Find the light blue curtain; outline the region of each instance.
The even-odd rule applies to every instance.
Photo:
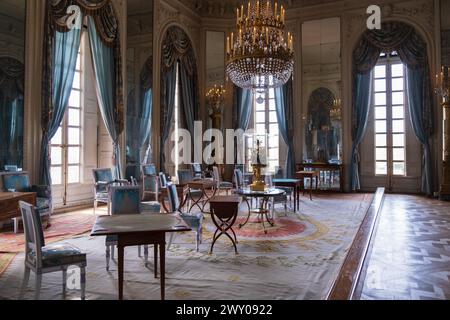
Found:
[[[97,32],[94,19],[93,17],[89,16],[89,22],[88,26],[92,57],[93,61],[96,78],[97,95],[100,109],[105,125],[113,142],[114,169],[116,178],[122,178],[121,161],[119,140],[121,132],[120,125],[120,120],[116,111],[116,86],[115,76],[116,68],[115,63],[114,48],[106,46]]]
[[[40,176],[40,181],[41,185],[50,186],[51,182],[49,146],[51,140],[57,132],[66,112],[73,82],[81,36],[81,30],[74,28],[73,30],[64,33],[56,32],[54,40],[53,73],[52,94],[52,107],[50,108],[50,114],[49,121],[44,128],[41,147]]]
[[[163,98],[161,108],[161,122],[160,157],[160,161],[161,171],[165,172],[166,155],[164,151],[165,145],[169,137],[172,121],[174,111],[175,101],[176,79],[176,75],[177,69],[175,63],[170,69],[166,70],[163,76]]]
[[[153,93],[152,89],[148,89],[144,94],[142,101],[142,109],[140,121],[139,132],[140,158],[141,164],[147,164],[151,156],[151,141],[152,123],[153,101]]]
[[[412,68],[408,66],[407,69],[407,92],[411,121],[416,136],[422,145],[424,150],[422,166],[422,192],[432,196],[434,190],[432,174],[432,155],[429,141],[430,135],[426,128],[426,124],[424,123],[423,110],[423,106],[428,90],[426,87],[428,82],[423,80],[427,77],[424,71],[429,69],[427,68]]]
[[[276,108],[278,121],[280,132],[284,140],[287,145],[288,151],[286,163],[285,168],[285,174],[286,178],[293,178],[295,171],[295,163],[294,138],[293,118],[294,118],[293,104],[292,85],[292,79],[287,84],[281,87],[275,89],[275,94]]]
[[[252,91],[247,89],[243,89],[235,86],[235,99],[234,103],[235,125],[235,130],[241,129],[245,131],[248,129],[251,117],[251,113],[253,109],[252,100]]]
[[[351,165],[351,183],[352,191],[360,190],[359,163],[360,163],[359,154],[359,146],[363,139],[366,132],[370,110],[370,104],[372,85],[372,81],[371,72],[367,72],[365,73],[357,73],[355,76],[355,82],[354,86],[355,92],[354,112],[356,113],[356,122],[354,125],[352,154]]]
[[[196,80],[194,75],[189,73],[189,69],[182,63],[180,63],[180,76],[181,90],[182,104],[184,112],[186,125],[188,130],[191,134],[192,137],[194,137],[194,127],[196,118],[196,110],[198,110],[197,96],[196,91]]]

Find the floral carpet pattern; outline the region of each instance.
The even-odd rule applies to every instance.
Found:
[[[252,216],[250,222],[240,230],[236,227],[239,254],[235,255],[231,242],[225,236],[216,243],[213,254],[209,254],[212,239],[215,229],[211,218],[207,215],[204,223],[203,240],[199,253],[195,251],[195,233],[189,232],[178,235],[167,254],[166,267],[166,298],[170,300],[221,300],[226,299],[237,300],[264,299],[268,300],[287,299],[295,300],[306,299],[325,299],[335,279],[374,196],[366,194],[343,195],[339,194],[315,195],[314,202],[302,197],[299,213],[288,212],[287,217],[280,209],[275,219],[275,226],[267,229],[268,233],[264,233],[257,216]],[[87,300],[117,300],[117,266],[114,260],[108,273],[105,268],[105,254],[104,237],[92,238],[88,236],[82,236],[65,241],[87,252],[88,261],[87,274]],[[150,263],[146,268],[143,258],[139,258],[137,248],[127,248],[125,254],[125,278],[124,289],[125,299],[158,300],[160,291],[159,280],[153,277],[153,261],[151,248]],[[19,254],[0,278],[0,299],[17,299],[22,280],[23,264],[23,254]],[[61,273],[44,275],[41,299],[62,300],[61,285]],[[32,274],[25,298],[32,299],[34,290]],[[238,224],[247,218],[245,206],[242,206]],[[68,299],[79,299],[79,292],[75,290],[68,293]]]

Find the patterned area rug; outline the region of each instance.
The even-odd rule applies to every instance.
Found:
[[[91,210],[85,210],[74,213],[70,213],[52,216],[52,225],[44,231],[47,245],[48,244],[61,241],[85,234],[91,231],[94,222],[96,217]],[[0,277],[10,264],[17,254],[24,251],[24,243],[25,239],[23,233],[15,234],[12,232],[4,232],[0,234]]]
[[[274,227],[269,228],[266,236],[256,216],[252,216],[250,223],[240,230],[236,227],[239,255],[235,255],[233,247],[229,239],[223,237],[217,242],[212,255],[209,254],[213,234],[215,230],[210,217],[206,217],[202,244],[199,252],[195,252],[195,234],[191,232],[184,233],[175,238],[174,243],[167,255],[166,268],[166,298],[170,300],[186,300],[223,299],[242,300],[257,299],[276,300],[325,299],[336,277],[371,202],[373,196],[364,194],[338,195],[316,195],[313,202],[303,197],[299,213],[291,213],[278,212]],[[105,250],[103,237],[94,238],[83,236],[65,241],[87,252],[88,261],[87,280],[87,298],[91,300],[117,300],[117,262],[112,262],[110,272],[105,271]],[[141,300],[159,300],[159,279],[153,278],[153,262],[151,258],[149,267],[145,267],[143,259],[138,257],[137,248],[127,248],[125,255],[125,276],[124,290],[126,299]],[[18,295],[23,273],[23,254],[19,254],[0,279],[0,299],[15,299]],[[56,300],[61,299],[61,273],[44,275],[41,299]],[[32,274],[25,298],[32,299],[34,290]],[[79,299],[79,292],[75,290],[68,295],[67,299]],[[245,205],[238,220],[246,220]]]

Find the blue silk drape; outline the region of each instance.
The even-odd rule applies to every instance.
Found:
[[[43,134],[41,147],[40,176],[40,185],[51,186],[51,178],[50,167],[51,161],[49,153],[49,145],[51,140],[57,132],[66,112],[74,78],[78,53],[81,37],[81,30],[75,28],[68,32],[61,33],[56,31],[54,40],[53,65],[52,104],[51,108],[46,107],[50,110],[51,115],[49,122],[45,124]]]
[[[116,65],[116,60],[114,54],[114,48],[105,45],[97,31],[96,25],[93,17],[89,16],[89,22],[88,26],[92,57],[94,66],[96,82],[97,95],[100,109],[105,125],[110,136],[113,141],[113,153],[115,177],[121,179],[121,161],[119,141],[121,132],[120,121],[116,103],[116,83],[115,79]]]
[[[151,145],[152,134],[151,136],[152,128],[152,124],[153,102],[153,89],[148,89],[144,94],[142,105],[142,110],[140,119],[139,132],[139,137],[140,153],[139,157],[142,164],[147,164],[151,158],[151,154],[152,150]]]
[[[370,102],[371,98],[372,80],[371,72],[367,72],[362,74],[357,74],[355,80],[355,92],[354,111],[356,114],[356,122],[353,133],[353,141],[351,165],[351,185],[352,191],[360,190],[359,163],[360,163],[359,154],[359,147],[365,135],[367,127],[370,110]]]
[[[252,91],[247,89],[243,89],[235,86],[235,97],[233,106],[233,110],[235,121],[234,129],[236,130],[240,129],[244,131],[248,129],[250,121],[253,108],[252,97]]]
[[[161,108],[165,110],[162,114],[161,132],[160,143],[160,162],[161,172],[165,172],[166,156],[164,150],[165,145],[169,137],[171,127],[175,104],[176,78],[176,74],[177,70],[176,64],[170,69],[166,70],[165,74],[162,75],[164,87],[163,88],[163,96]]]
[[[286,178],[292,178],[295,173],[295,162],[294,139],[294,132],[293,121],[294,117],[293,104],[292,78],[288,83],[281,87],[275,89],[275,95],[276,109],[280,133],[287,146],[288,150],[287,158],[285,166],[285,174]]]

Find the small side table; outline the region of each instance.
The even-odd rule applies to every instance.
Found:
[[[216,196],[210,200],[211,215],[213,222],[217,228],[217,229],[214,235],[210,253],[211,254],[213,253],[213,249],[216,242],[220,237],[224,235],[230,239],[235,249],[235,253],[238,254],[237,245],[237,237],[233,227],[237,219],[239,208],[240,200],[238,196]],[[233,236],[233,237],[229,234],[230,230]]]
[[[318,171],[301,171],[296,173],[297,177],[302,180],[302,185],[305,192],[305,178],[310,178],[310,200],[312,201],[313,184],[313,180],[315,177],[316,181],[316,191],[318,188],[318,182],[320,178],[320,172]]]

